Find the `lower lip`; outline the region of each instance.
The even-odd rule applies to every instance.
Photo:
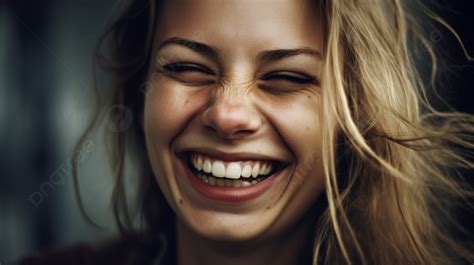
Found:
[[[184,162],[180,160],[183,167],[189,180],[196,191],[208,198],[218,201],[228,202],[239,203],[251,200],[256,198],[263,194],[270,186],[275,180],[284,170],[280,170],[262,181],[256,184],[246,187],[241,187],[237,188],[233,187],[226,187],[209,185],[203,182],[196,176],[193,173]]]

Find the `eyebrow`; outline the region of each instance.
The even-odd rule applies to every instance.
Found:
[[[160,50],[166,46],[171,45],[178,45],[186,47],[196,52],[204,55],[218,61],[219,60],[219,56],[218,49],[209,45],[191,40],[187,39],[173,37],[162,42],[159,46],[157,51],[159,52],[159,50]]]
[[[293,49],[286,49],[266,50],[259,53],[256,58],[257,62],[271,61],[275,61],[294,56],[301,55],[309,55],[314,57],[318,60],[321,60],[321,53],[317,50],[312,49],[307,47],[301,47]],[[186,47],[194,51],[212,59],[219,61],[219,53],[217,48],[206,44],[187,39],[179,38],[175,37],[166,40],[161,43],[158,48],[158,51],[166,46],[171,45],[178,45]]]
[[[300,47],[302,48],[290,49],[285,49],[269,50],[260,52],[257,57],[257,62],[270,61],[275,61],[286,58],[299,55],[309,55],[314,57],[318,60],[321,60],[321,54],[319,51],[305,47]]]

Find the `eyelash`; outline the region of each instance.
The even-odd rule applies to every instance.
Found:
[[[185,63],[181,62],[179,63],[171,63],[164,66],[163,69],[170,73],[176,73],[191,72],[196,71],[207,74],[211,75],[215,75],[213,71],[203,66],[192,63]]]
[[[265,81],[270,80],[282,80],[297,84],[308,84],[316,80],[314,79],[316,78],[300,74],[292,73],[278,73],[272,72],[274,73],[267,74],[261,79]]]
[[[317,78],[301,74],[293,73],[285,72],[287,73],[272,72],[262,77],[262,80],[266,81],[269,80],[283,80],[291,83],[298,84],[307,84],[311,83],[315,81],[319,82]],[[180,62],[178,63],[171,63],[164,66],[163,69],[170,73],[176,73],[193,72],[195,71],[210,75],[214,75],[214,72],[208,68],[201,65],[196,64],[192,63]]]

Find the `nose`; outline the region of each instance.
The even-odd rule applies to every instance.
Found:
[[[229,93],[221,93],[218,95],[214,95],[213,99],[210,104],[201,115],[201,119],[204,125],[211,130],[217,133],[220,137],[228,139],[237,139],[251,135],[258,131],[262,124],[262,120],[257,111],[252,105],[249,98],[245,95],[232,95]]]

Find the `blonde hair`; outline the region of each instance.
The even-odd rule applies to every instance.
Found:
[[[321,242],[329,241],[324,254],[327,264],[452,264],[449,251],[458,252],[472,259],[472,254],[446,235],[446,229],[436,219],[449,220],[451,216],[446,212],[449,200],[458,197],[468,199],[472,197],[472,191],[461,186],[451,175],[456,169],[465,168],[472,169],[474,165],[454,149],[453,145],[462,146],[472,151],[473,116],[459,113],[441,113],[432,108],[425,93],[425,87],[414,66],[413,55],[408,51],[409,39],[421,42],[430,54],[433,61],[433,73],[436,73],[436,56],[428,41],[424,38],[421,30],[400,1],[333,1],[324,4],[327,21],[325,67],[322,79],[324,112],[324,128],[337,128],[335,132],[323,130],[323,158],[327,187],[328,210],[324,215],[319,228],[315,258],[321,251]],[[340,141],[350,160],[346,175],[340,177],[336,173],[337,163],[335,147]],[[342,189],[338,182],[343,177],[346,183]],[[432,18],[443,21],[425,9]]]
[[[469,202],[474,193],[455,177],[459,169],[473,170],[474,164],[470,161],[473,145],[474,118],[470,115],[454,112],[442,113],[434,109],[428,101],[426,91],[429,84],[434,85],[437,58],[421,27],[400,0],[366,0],[362,1],[320,0],[320,5],[326,24],[324,40],[324,67],[321,79],[323,92],[323,160],[325,176],[327,208],[321,216],[315,229],[313,264],[454,264],[459,256],[474,261],[473,251],[456,242],[450,235],[453,228],[459,227],[449,213],[454,198],[464,200],[471,207]],[[111,52],[107,58],[101,57],[115,76],[115,92],[112,102],[105,103],[124,105],[132,110],[136,118],[129,130],[116,132],[112,135],[114,151],[113,161],[115,178],[113,201],[119,227],[126,233],[130,224],[124,194],[124,161],[128,137],[135,139],[131,144],[144,150],[143,134],[137,121],[143,106],[143,94],[139,88],[146,80],[146,72],[150,62],[151,46],[156,10],[155,1],[133,0],[104,35],[104,39],[109,41]],[[165,225],[172,213],[163,198],[145,158],[141,157],[145,166],[141,188],[149,188],[144,193],[143,214],[150,230]],[[433,65],[431,83],[425,84],[415,67],[414,55],[409,49],[409,43],[421,44],[430,56]],[[442,20],[420,4],[420,8],[431,18],[446,27],[457,37],[456,33]],[[79,143],[78,149],[99,122],[99,112]],[[77,166],[73,157],[74,175],[77,181]],[[119,109],[119,117],[126,115]]]

